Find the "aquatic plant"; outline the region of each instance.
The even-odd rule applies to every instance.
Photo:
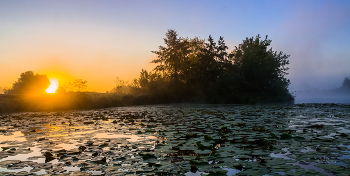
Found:
[[[281,139],[291,139],[292,137],[292,135],[285,133],[280,135]]]
[[[253,131],[265,131],[265,128],[263,127],[253,127]]]
[[[4,151],[10,148],[8,147],[1,147],[2,149],[2,151]]]
[[[190,170],[191,172],[196,173],[198,169],[195,164],[193,164],[189,167],[192,168]]]
[[[224,134],[228,133],[230,131],[227,126],[222,126],[221,128],[221,132]]]
[[[192,134],[188,133],[187,132],[186,137],[187,139],[191,138],[195,138],[199,136],[198,135],[197,133],[190,133]]]
[[[243,127],[247,124],[245,123],[236,123],[235,125],[241,127]]]
[[[44,153],[45,159],[45,163],[49,162],[55,159],[53,156],[53,154],[47,151]]]
[[[214,140],[211,136],[207,135],[204,135],[204,139],[207,140]]]
[[[196,146],[197,148],[202,150],[207,149],[212,150],[213,148],[213,146],[212,145],[206,146],[205,147],[202,143],[198,142],[197,141]]]
[[[307,127],[309,128],[323,128],[324,126],[324,124],[315,124],[313,125]]]

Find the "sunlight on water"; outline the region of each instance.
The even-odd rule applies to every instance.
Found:
[[[120,134],[104,133],[99,133],[94,136],[94,137],[103,138],[116,138],[127,139],[127,141],[131,142],[135,142],[143,140],[152,139],[156,139],[156,137],[152,136],[145,136],[143,137],[138,135],[126,134]]]
[[[0,144],[6,141],[15,141],[22,142],[26,141],[26,138],[24,136],[21,131],[16,131],[15,133],[14,131],[12,135],[0,135]],[[7,146],[1,145],[2,147],[6,147]]]

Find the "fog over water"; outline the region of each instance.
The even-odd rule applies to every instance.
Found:
[[[350,103],[350,92],[338,92],[334,89],[335,90],[324,90],[310,89],[312,90],[307,90],[297,91],[293,94],[295,97],[295,103]]]
[[[350,95],[341,95],[323,94],[309,94],[311,95],[305,94],[297,94],[297,96],[295,98],[295,103],[350,103]]]

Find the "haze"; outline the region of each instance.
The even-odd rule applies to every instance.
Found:
[[[295,91],[314,88],[323,89],[332,89],[341,86],[343,78],[350,75],[350,34],[350,1],[234,1],[93,1],[49,1],[38,0],[34,1],[0,1],[0,87],[10,87],[18,78],[20,73],[30,70],[40,74],[44,74],[61,82],[67,82],[76,79],[88,80],[88,91],[103,92],[109,91],[113,88],[116,77],[126,80],[137,78],[142,69],[152,70],[155,66],[149,62],[156,57],[151,51],[155,51],[162,44],[167,29],[175,29],[180,36],[192,38],[196,36],[207,39],[210,34],[217,40],[222,35],[231,50],[247,37],[269,35],[274,49],[290,55],[289,75],[287,76],[291,81],[290,90]]]

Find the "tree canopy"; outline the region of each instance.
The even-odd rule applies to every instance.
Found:
[[[288,88],[290,81],[285,77],[289,68],[285,66],[289,64],[288,56],[282,52],[273,51],[272,48],[268,49],[268,45],[270,47],[271,41],[266,37],[263,41],[259,35],[254,38],[247,38],[237,47],[232,52],[234,56],[233,59],[237,74],[241,77],[242,81],[241,83],[244,89],[250,92],[268,92],[272,94],[280,92],[288,92]]]
[[[158,51],[151,51],[158,56],[151,62],[157,64],[153,73],[142,70],[139,80],[141,87],[151,91],[150,87],[157,89],[164,86],[164,94],[168,94],[168,98],[182,97],[181,99],[186,101],[191,98],[203,100],[205,102],[217,103],[218,102],[227,103],[248,102],[252,99],[259,102],[264,100],[271,101],[290,101],[294,100],[293,96],[289,93],[288,87],[291,81],[285,77],[288,73],[289,56],[281,52],[274,51],[269,47],[272,41],[266,37],[263,41],[259,35],[255,37],[247,38],[237,47],[235,47],[233,51],[229,52],[223,37],[220,36],[217,44],[210,35],[206,41],[197,37],[193,38],[187,38],[179,37],[175,30],[168,30],[164,39],[165,46],[159,46]],[[155,83],[159,86],[154,87]]]
[[[50,82],[46,75],[44,75],[34,74],[33,71],[27,71],[23,73],[22,72],[19,79],[14,83],[13,84],[11,88],[4,91],[5,94],[35,94],[46,93],[46,89],[50,86]]]

